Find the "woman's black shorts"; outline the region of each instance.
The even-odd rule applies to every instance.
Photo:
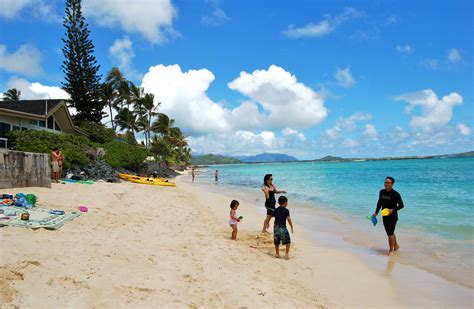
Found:
[[[391,236],[394,235],[395,229],[397,222],[397,218],[390,218],[390,216],[386,217],[383,217],[383,222],[384,226],[387,236]]]

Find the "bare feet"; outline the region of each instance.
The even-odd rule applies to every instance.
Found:
[[[281,256],[279,255],[275,255],[276,258],[281,258]]]
[[[399,245],[395,245],[394,250],[394,251],[398,251],[400,249]]]
[[[289,255],[285,255],[284,259],[287,260],[289,260]]]

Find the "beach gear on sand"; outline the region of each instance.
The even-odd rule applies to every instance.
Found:
[[[78,207],[79,211],[84,212],[88,212],[88,208],[85,206],[80,206]]]
[[[367,219],[371,220],[371,221],[375,227],[378,222],[377,218],[373,215],[369,215],[368,217],[367,215]]]
[[[64,211],[60,210],[52,210],[51,209],[50,214],[60,215],[64,215],[65,213]]]
[[[16,216],[16,210],[14,208],[10,208],[10,207],[4,210],[4,215],[6,216],[13,217],[11,216]]]
[[[388,208],[384,208],[381,212],[381,215],[383,216],[387,216],[391,213],[390,212]]]
[[[72,183],[83,184],[94,184],[95,182],[91,180],[79,180],[67,179],[63,179],[64,182]]]
[[[65,224],[65,223],[74,219],[80,215],[80,213],[66,212],[62,215],[58,215],[50,212],[55,209],[44,208],[40,207],[35,207],[28,210],[29,216],[28,220],[22,220],[20,216],[10,216],[9,220],[5,219],[0,220],[0,226],[10,226],[15,227],[34,228],[32,229],[41,228],[50,229],[54,230],[59,228]],[[24,212],[24,209],[19,207],[9,206],[11,207],[6,207],[5,212],[9,211],[18,212]]]

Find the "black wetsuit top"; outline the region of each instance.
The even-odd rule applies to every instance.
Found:
[[[265,206],[266,208],[275,209],[276,202],[275,195],[275,191],[269,189],[268,191],[269,195],[268,199],[265,200]]]
[[[389,209],[393,209],[393,211],[392,215],[383,218],[388,218],[396,220],[398,220],[398,216],[397,211],[405,207],[404,206],[402,199],[400,195],[397,191],[393,190],[387,191],[386,189],[382,189],[379,194],[379,200],[378,200],[376,209],[375,213],[377,213],[377,215],[381,208],[382,209],[388,208]]]
[[[276,226],[285,227],[286,229],[286,223],[287,219],[290,215],[289,211],[286,207],[282,207],[280,206],[275,210],[274,215],[275,219],[274,224]]]

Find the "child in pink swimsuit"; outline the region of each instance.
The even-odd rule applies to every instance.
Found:
[[[230,216],[229,225],[231,226],[232,230],[232,234],[231,238],[232,240],[236,240],[238,230],[237,227],[238,221],[239,223],[242,218],[243,217],[237,217],[236,212],[239,206],[239,202],[233,199],[230,205],[231,210],[230,211]]]

